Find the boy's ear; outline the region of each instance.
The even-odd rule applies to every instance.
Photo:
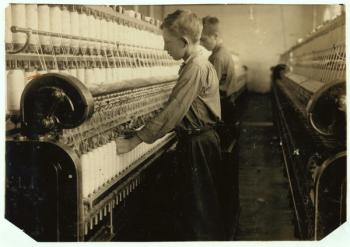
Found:
[[[180,39],[182,39],[185,45],[185,46],[189,44],[190,42],[189,38],[185,36],[184,36]]]

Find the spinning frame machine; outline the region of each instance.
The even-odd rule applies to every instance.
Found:
[[[116,154],[115,138],[126,138],[163,108],[176,81],[179,65],[164,51],[158,22],[133,11],[125,11],[119,7],[11,4],[6,10],[6,50],[8,96],[7,101],[7,119],[16,125],[6,139],[6,218],[37,240],[42,241],[76,241],[109,240],[118,235],[120,216],[125,210],[128,198],[140,191],[148,167],[176,142],[174,133],[170,133],[152,144],[141,144],[131,152],[121,155]]]
[[[280,131],[281,143],[285,160],[286,173],[289,180],[292,197],[292,203],[295,209],[296,223],[300,238],[305,239],[321,239],[342,224],[346,219],[346,90],[345,35],[345,16],[344,14],[319,26],[302,41],[281,55],[279,64],[273,68],[273,95],[276,121]]]

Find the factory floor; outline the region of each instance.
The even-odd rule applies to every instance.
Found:
[[[272,109],[270,95],[266,94],[249,94],[245,103],[244,109],[240,119],[241,123],[240,136],[238,140],[239,146],[239,164],[240,210],[239,226],[235,239],[243,241],[248,240],[296,240],[294,232],[293,217],[293,210],[291,206],[290,199],[288,181],[284,174],[283,167],[283,158],[279,144],[278,132],[273,123]]]

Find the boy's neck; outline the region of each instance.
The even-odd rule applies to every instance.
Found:
[[[216,45],[213,50],[217,50],[219,48],[223,45],[223,40],[222,39],[218,39]]]
[[[183,58],[184,62],[185,61],[191,56],[197,53],[199,49],[199,44],[192,44],[191,46],[190,44]]]

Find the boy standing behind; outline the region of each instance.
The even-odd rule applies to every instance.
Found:
[[[219,23],[218,18],[208,16],[203,18],[203,29],[200,41],[203,46],[207,49],[212,52],[211,56],[209,57],[209,61],[213,64],[216,70],[218,76],[220,87],[220,93],[222,113],[222,118],[224,122],[228,123],[232,123],[234,120],[234,99],[230,99],[235,90],[235,81],[234,64],[231,53],[223,46],[223,42],[220,36]]]
[[[181,225],[180,230],[183,235],[181,240],[223,240],[224,233],[222,216],[220,210],[217,188],[220,181],[221,150],[219,137],[213,127],[220,118],[221,114],[219,92],[219,84],[215,70],[206,58],[199,50],[199,41],[202,29],[202,22],[194,13],[184,10],[177,10],[165,18],[161,27],[163,31],[164,49],[176,60],[184,59],[184,63],[181,67],[178,80],[162,112],[145,125],[143,129],[137,132],[135,136],[129,139],[117,140],[117,150],[119,154],[128,152],[142,142],[151,143],[175,128],[179,138],[177,148],[179,162],[178,167],[180,174],[178,184],[178,188],[180,196],[176,202],[181,207],[177,219]]]

